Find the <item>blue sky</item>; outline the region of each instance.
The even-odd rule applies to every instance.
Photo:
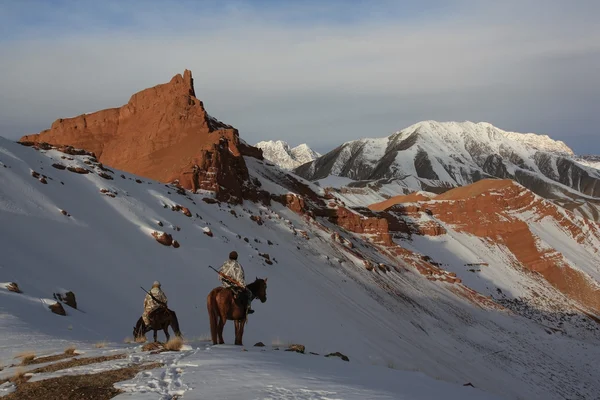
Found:
[[[487,121],[505,130],[541,133],[566,142],[578,153],[600,153],[600,76],[600,26],[595,19],[600,13],[600,2],[555,0],[503,1],[468,0],[392,1],[177,1],[20,1],[0,1],[0,135],[11,138],[48,128],[55,119],[125,104],[133,92],[164,82],[187,68],[193,71],[197,94],[212,115],[237,127],[247,142],[281,138],[293,145],[305,142],[322,152],[354,138],[384,136],[421,120]]]

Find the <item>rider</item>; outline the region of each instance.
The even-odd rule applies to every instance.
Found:
[[[238,260],[238,255],[236,251],[232,251],[229,255],[229,259],[222,265],[219,271],[224,275],[231,278],[241,285],[241,288],[234,283],[229,282],[220,275],[219,276],[223,286],[227,288],[232,288],[236,293],[236,290],[245,290],[248,301],[248,314],[255,313],[251,308],[251,302],[254,296],[250,290],[246,287],[245,280],[244,271]]]
[[[167,306],[167,298],[161,288],[161,284],[159,281],[155,281],[150,291],[150,294],[147,294],[144,300],[144,311],[142,315],[143,320],[146,326],[150,326],[149,314],[156,309],[162,306],[162,305]],[[165,304],[161,304],[161,302]]]

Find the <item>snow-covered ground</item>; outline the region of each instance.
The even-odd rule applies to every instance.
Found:
[[[251,398],[387,398],[404,399],[434,398],[441,393],[447,398],[491,398],[492,393],[508,398],[587,399],[600,391],[594,366],[600,356],[597,338],[547,332],[542,324],[475,304],[454,293],[455,285],[428,281],[399,259],[384,255],[359,236],[339,231],[368,254],[399,269],[383,274],[365,270],[363,263],[330,239],[331,233],[275,202],[268,207],[247,202],[240,206],[204,203],[205,194],[178,195],[171,186],[114,170],[109,181],[94,173],[84,175],[51,167],[54,162],[93,170],[84,156],[69,156],[53,150],[39,152],[0,138],[0,282],[17,282],[24,293],[17,294],[0,287],[0,362],[7,366],[18,352],[32,351],[40,355],[62,350],[73,342],[78,348],[91,349],[96,342],[107,342],[109,347],[133,349],[123,344],[141,313],[144,295],[139,287],[160,280],[192,350],[164,356],[168,366],[177,361],[186,398],[242,398],[239,393],[248,390]],[[205,301],[209,291],[219,283],[209,265],[219,267],[232,249],[238,252],[249,282],[256,277],[268,277],[267,303],[256,303],[244,336],[246,347],[262,340],[268,347],[274,343],[299,343],[320,354],[339,351],[350,357],[350,363],[316,356],[226,347],[207,348],[197,341],[209,333]],[[283,172],[256,160],[248,162],[251,175],[260,179],[265,189],[279,193],[289,192],[267,178]],[[65,306],[67,316],[52,315],[47,306],[54,294],[70,290],[77,296],[78,310]],[[175,370],[146,372],[134,380],[137,398],[162,398],[155,392],[140,392]],[[170,233],[181,247],[165,247],[150,236],[153,231]],[[225,328],[225,343],[233,342],[233,324],[229,321]],[[190,209],[191,218],[176,210],[176,204]],[[223,388],[213,381],[218,376],[232,387]],[[268,265],[258,253],[268,253],[274,265]],[[265,221],[261,226],[249,218],[258,215]],[[462,385],[470,382],[487,395]],[[323,219],[319,222],[335,231],[336,227]],[[229,365],[241,374],[224,372]]]
[[[198,342],[185,346],[181,351],[152,354],[142,351],[140,346],[125,348],[118,346],[103,349],[77,348],[78,358],[105,356],[127,353],[125,358],[66,369],[48,373],[30,373],[33,369],[50,364],[8,368],[0,374],[0,379],[11,376],[18,368],[29,375],[31,382],[72,375],[94,374],[146,363],[162,363],[163,367],[138,373],[133,379],[117,383],[115,387],[125,392],[114,398],[136,400],[181,398],[194,399],[292,399],[296,400],[371,399],[391,399],[422,400],[438,398],[462,400],[472,399],[499,400],[504,397],[487,393],[474,387],[454,385],[428,377],[422,373],[395,370],[392,366],[367,366],[344,361],[336,357],[327,358],[320,354],[301,354],[270,346],[241,348],[237,346],[227,345],[212,346],[206,343]],[[14,391],[14,385],[7,383],[0,386],[0,397]]]

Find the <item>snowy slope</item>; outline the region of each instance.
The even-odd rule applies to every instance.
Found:
[[[400,371],[381,366],[364,366],[334,358],[326,358],[316,355],[304,355],[276,350],[270,346],[262,349],[249,347],[246,352],[241,352],[239,347],[228,345],[213,347],[200,340],[184,346],[181,352],[169,352],[155,355],[140,351],[140,347],[128,348],[114,345],[101,350],[77,346],[78,358],[104,356],[126,352],[126,358],[49,373],[33,373],[29,382],[38,382],[53,378],[98,373],[150,362],[161,362],[165,367],[137,374],[133,379],[117,383],[116,387],[125,392],[114,399],[170,399],[176,396],[193,399],[295,399],[391,399],[423,400],[442,397],[449,400],[478,399],[494,400],[502,398],[471,387],[463,387],[434,380],[421,373]],[[0,386],[0,397],[15,390],[11,383]],[[16,368],[10,368],[0,373],[0,379],[15,373]],[[31,372],[38,365],[24,369]]]
[[[268,160],[274,163],[284,169],[289,170],[293,169],[301,165],[312,161],[321,156],[320,154],[314,151],[306,144],[302,144],[292,148],[285,142],[280,140],[275,141],[261,141],[254,146],[263,150],[263,156]]]
[[[384,138],[364,139],[348,142],[310,163],[298,167],[295,172],[305,178],[313,181],[320,180],[332,175],[349,178],[356,181],[371,181],[387,183],[393,180],[401,182],[412,189],[441,193],[451,188],[467,185],[486,177],[511,178],[546,198],[554,200],[560,197],[570,197],[568,208],[575,209],[588,198],[600,199],[600,171],[581,162],[563,142],[553,140],[546,135],[524,134],[504,131],[487,123],[423,121]],[[590,210],[582,210],[581,215],[597,219],[599,207],[595,203]]]
[[[581,164],[592,168],[599,169],[600,171],[600,156],[589,155],[587,156],[582,156],[576,157],[576,161]]]
[[[205,361],[219,368],[234,363],[265,365],[265,373],[277,373],[286,384],[269,389],[272,381],[242,383],[259,395],[270,389],[272,398],[337,398],[352,398],[351,387],[363,386],[369,398],[413,398],[428,385],[432,391],[448,387],[404,373],[412,370],[454,385],[457,395],[465,393],[460,386],[470,381],[475,387],[510,398],[589,398],[600,390],[592,364],[600,357],[598,336],[574,325],[562,333],[548,334],[544,326],[506,311],[486,307],[457,294],[458,286],[428,281],[400,258],[378,250],[365,236],[349,234],[323,219],[311,221],[274,202],[269,207],[248,202],[241,206],[206,203],[209,193],[180,195],[170,186],[117,171],[106,172],[113,180],[103,179],[87,156],[68,156],[53,150],[38,152],[0,138],[0,282],[17,282],[24,293],[16,294],[0,288],[0,360],[8,360],[22,350],[45,351],[75,342],[88,347],[99,341],[121,343],[141,313],[144,294],[138,286],[148,287],[156,279],[161,281],[186,338],[205,337],[209,330],[205,306],[206,294],[219,283],[208,265],[219,266],[231,250],[237,250],[249,281],[256,277],[269,277],[268,302],[256,304],[244,337],[244,343],[299,343],[320,354],[339,351],[349,356],[353,365],[332,371],[327,363],[334,360],[288,362],[287,355],[250,354],[243,362],[240,353],[205,359],[202,354],[190,355],[188,374],[183,376],[183,383],[204,395],[200,381],[207,371],[199,367]],[[372,258],[396,267],[386,274],[366,270],[362,261],[331,240],[324,226],[345,236]],[[260,180],[264,189],[277,194],[290,192],[273,179],[285,173],[258,160],[246,158],[252,176]],[[67,317],[51,314],[47,307],[54,293],[70,290],[76,293],[79,311],[66,307]],[[181,244],[179,248],[161,246],[151,236],[152,231],[167,231]],[[94,170],[84,175],[51,167],[55,163]],[[232,343],[233,326],[230,321],[225,328],[225,343]],[[191,210],[191,218],[171,209],[178,204]],[[274,262],[271,266],[258,253],[268,253]],[[261,215],[264,224],[260,226],[249,217]],[[217,388],[206,388],[209,399]],[[405,372],[387,371],[388,365]],[[351,386],[343,392],[340,384]],[[46,185],[39,181],[46,174]]]

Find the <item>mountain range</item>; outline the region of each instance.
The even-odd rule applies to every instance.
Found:
[[[120,343],[142,311],[141,283],[161,280],[186,337],[200,337],[209,330],[204,299],[219,280],[208,266],[219,267],[232,249],[238,252],[248,280],[268,276],[268,302],[256,304],[244,337],[245,345],[266,341],[265,351],[236,352],[238,361],[302,379],[302,388],[286,380],[276,393],[302,393],[312,396],[345,397],[334,378],[313,375],[323,370],[316,357],[339,351],[349,357],[355,375],[377,376],[378,367],[395,371],[383,381],[362,389],[367,397],[396,398],[408,396],[408,390],[391,383],[425,375],[422,391],[411,389],[409,398],[427,398],[424,387],[449,381],[451,397],[541,399],[594,398],[600,390],[595,365],[600,355],[600,226],[593,220],[599,175],[590,156],[583,165],[565,144],[543,136],[508,133],[488,124],[423,122],[384,138],[349,142],[291,172],[270,162],[261,149],[244,143],[236,129],[211,117],[195,94],[189,70],[167,82],[133,95],[125,106],[54,122],[49,130],[24,137],[17,143],[0,138],[0,227],[2,251],[0,255],[0,358],[10,359],[23,350],[50,352],[72,340],[89,347],[101,339],[137,358],[141,348]],[[201,398],[204,361],[226,349],[199,339],[159,375],[177,383],[176,388],[150,374],[137,377],[135,388],[166,387],[172,397],[176,389]],[[302,343],[308,350],[302,366],[271,354],[292,343]],[[273,383],[265,376],[241,382],[261,392],[256,397],[274,395]],[[70,291],[77,296],[77,309],[70,307],[60,295]],[[231,343],[233,327],[226,325],[226,342]],[[66,312],[60,315],[49,310],[57,304]],[[9,292],[12,283],[17,283],[23,293]],[[345,384],[351,371],[340,365]],[[193,372],[176,375],[177,368]]]
[[[347,186],[373,188],[393,184],[408,192],[421,190],[438,194],[454,188],[470,184],[486,178],[512,179],[533,191],[537,194],[581,215],[596,221],[600,219],[600,170],[595,168],[594,157],[578,158],[564,142],[554,140],[545,135],[525,134],[504,131],[487,123],[424,121],[416,124],[383,138],[358,140],[347,142],[315,160],[296,168],[293,172],[313,182],[333,176],[343,177],[357,182],[347,182]]]
[[[322,155],[314,151],[306,144],[302,144],[292,148],[286,142],[279,140],[275,141],[261,141],[254,146],[262,150],[264,158],[274,163],[284,169],[291,170],[301,165],[313,161]]]

